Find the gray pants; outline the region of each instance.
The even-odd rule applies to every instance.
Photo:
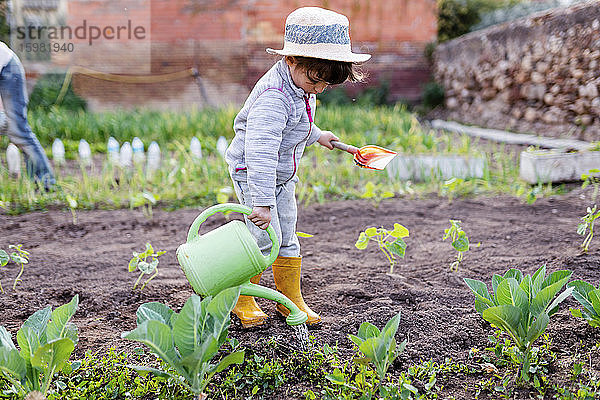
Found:
[[[276,196],[276,205],[271,208],[271,224],[275,230],[280,243],[279,255],[286,257],[298,257],[300,254],[300,245],[296,233],[297,211],[297,206],[295,196],[295,186],[299,178],[295,177],[284,184],[276,186],[275,194]],[[259,228],[245,217],[247,227],[254,238],[255,238],[260,249],[265,256],[269,254],[272,246],[271,241],[266,231]],[[247,182],[233,180],[235,191],[240,203],[252,208],[252,201]]]

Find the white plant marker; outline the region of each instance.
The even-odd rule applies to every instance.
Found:
[[[146,171],[147,174],[150,175],[154,172],[159,169],[161,161],[160,146],[154,141],[152,141],[148,148]]]
[[[85,139],[81,139],[79,144],[78,151],[81,166],[87,166],[91,164],[91,150],[89,144]]]
[[[65,151],[63,142],[58,138],[57,138],[53,141],[52,148],[52,156],[55,164],[60,165],[65,163]]]
[[[198,159],[202,159],[202,151],[201,144],[198,138],[194,136],[191,140],[190,143],[190,152],[193,158]]]
[[[120,156],[119,160],[121,167],[131,167],[132,165],[132,148],[131,144],[127,141],[125,142],[124,142],[120,149]]]
[[[138,137],[134,137],[131,144],[132,148],[133,162],[136,164],[143,163],[145,159],[144,146],[143,142]]]
[[[107,151],[108,161],[111,163],[115,164],[119,163],[119,159],[120,145],[118,141],[113,137],[112,136],[108,138],[107,147]]]
[[[223,136],[220,136],[217,141],[216,147],[218,152],[224,157],[227,149],[228,145],[227,139]]]
[[[10,143],[7,148],[6,153],[8,168],[10,174],[15,176],[19,176],[21,169],[21,159],[19,150],[16,145]]]

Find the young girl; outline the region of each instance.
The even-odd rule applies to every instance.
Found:
[[[271,223],[276,232],[280,243],[279,255],[272,267],[276,288],[308,314],[307,325],[321,322],[320,316],[309,308],[304,301],[300,290],[301,266],[300,246],[296,233],[297,209],[295,197],[295,186],[298,181],[297,167],[306,147],[316,142],[329,149],[333,149],[332,141],[339,140],[333,133],[319,129],[313,121],[317,95],[330,85],[363,80],[355,64],[369,60],[370,54],[356,54],[351,51],[348,18],[338,13],[316,7],[304,7],[294,11],[286,18],[284,46],[281,50],[267,49],[268,53],[284,56],[256,84],[234,122],[235,135],[226,153],[226,159],[239,202],[251,208],[253,212],[245,218],[247,226],[265,255],[270,252],[271,243],[265,230]],[[261,325],[267,317],[251,296],[240,296],[234,311],[245,327]],[[289,315],[289,310],[278,303],[277,310],[284,316]],[[259,283],[260,274],[250,279],[254,283]]]

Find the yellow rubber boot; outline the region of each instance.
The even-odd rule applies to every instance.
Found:
[[[246,328],[262,325],[268,317],[268,315],[262,311],[256,302],[253,296],[240,295],[236,304],[233,310],[233,312],[237,315],[241,322],[243,327]],[[249,279],[251,283],[258,284],[263,273],[261,273]]]
[[[301,257],[288,257],[278,256],[272,266],[274,279],[277,290],[287,297],[303,311],[307,313],[308,317],[307,324],[315,324],[321,322],[321,317],[309,308],[302,297],[300,285],[301,271]],[[283,316],[287,317],[290,312],[286,307],[278,303],[276,308]]]

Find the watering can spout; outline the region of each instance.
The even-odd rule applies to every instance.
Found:
[[[203,235],[199,235],[198,231],[201,224],[209,217],[219,212],[234,211],[249,215],[252,210],[248,207],[238,204],[225,203],[211,207],[202,212],[193,222],[188,233],[187,242],[179,246],[177,250],[177,258],[188,280],[195,291],[202,296],[212,296],[227,288],[241,286],[241,294],[273,300],[283,305],[291,311],[286,321],[289,325],[297,325],[307,321],[307,315],[302,311],[288,298],[275,290],[258,285],[250,283],[250,278],[262,272],[274,263],[279,251],[279,242],[275,231],[271,225],[266,229],[272,242],[271,252],[267,257],[263,256],[256,242],[243,222],[235,220],[228,223]]]

